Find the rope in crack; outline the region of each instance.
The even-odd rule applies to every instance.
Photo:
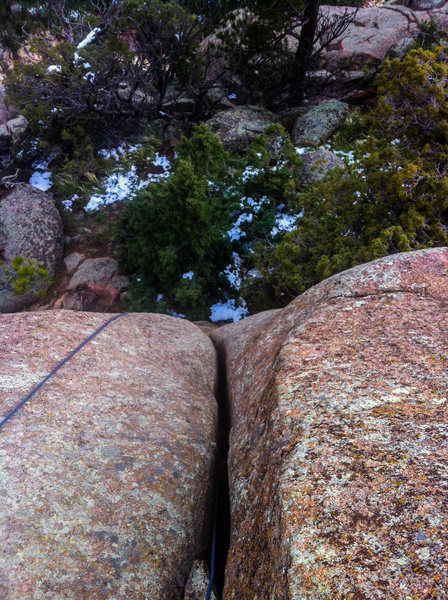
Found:
[[[68,355],[32,390],[6,415],[0,423],[0,429],[4,426],[9,419],[43,386],[52,376],[76,354],[88,343],[93,339],[112,322],[130,313],[121,313],[116,315],[108,320],[90,335]]]
[[[215,475],[216,479],[215,484],[214,510],[213,523],[213,528],[211,548],[210,567],[210,576],[205,598],[205,600],[210,600],[213,587],[215,572],[216,546],[217,528],[219,505],[219,491],[220,461],[220,457],[221,453],[220,448],[218,444],[218,450],[216,458],[216,471]]]

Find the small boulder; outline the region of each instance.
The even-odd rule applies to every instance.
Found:
[[[85,255],[75,252],[64,258],[64,264],[68,274],[73,274],[80,264],[85,258]]]
[[[70,259],[69,265],[78,261],[78,266],[70,270],[73,274],[68,284],[66,293],[56,301],[54,308],[63,308],[73,310],[107,311],[120,310],[120,298],[129,285],[128,279],[120,274],[117,262],[109,257],[94,258],[83,260],[83,256],[75,253],[64,260]]]
[[[205,123],[217,134],[226,150],[236,152],[243,152],[247,150],[251,141],[257,136],[263,133],[267,127],[277,120],[275,115],[261,107],[249,105],[245,106],[239,106],[229,110],[219,112]]]
[[[304,147],[313,147],[318,146],[330,138],[345,120],[349,112],[349,108],[347,104],[334,99],[324,102],[313,108],[304,115],[298,118],[293,128],[292,137],[295,146]]]
[[[301,155],[302,163],[301,177],[304,183],[311,184],[323,179],[333,168],[345,168],[345,163],[339,156],[328,150],[315,150],[317,151],[307,152]]]
[[[0,153],[1,163],[4,167],[10,163],[10,152],[14,146],[16,146],[22,140],[26,133],[29,125],[27,120],[22,114],[17,117],[9,120],[0,124]],[[0,123],[2,116],[2,112],[1,105],[2,101],[0,98]]]
[[[50,195],[28,184],[20,183],[0,201],[0,259],[4,260],[6,268],[10,266],[14,257],[19,256],[42,263],[52,278],[56,274],[63,252],[63,228],[60,216]],[[33,286],[32,291],[23,296],[17,297],[9,290],[0,291],[0,312],[14,312],[34,301],[37,296],[37,292],[48,287],[48,282],[40,281]],[[4,270],[0,270],[0,279],[3,279]]]

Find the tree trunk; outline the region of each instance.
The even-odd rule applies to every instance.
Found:
[[[303,23],[295,56],[294,67],[294,74],[292,88],[297,101],[299,102],[303,99],[305,87],[305,79],[307,70],[309,69],[313,51],[313,46],[316,29],[317,28],[320,0],[308,0],[305,6],[303,17]]]

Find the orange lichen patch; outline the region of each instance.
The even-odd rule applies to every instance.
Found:
[[[207,548],[215,446],[217,406],[214,398],[216,354],[210,340],[194,325],[164,315],[127,315],[109,325],[62,368],[0,431],[0,524],[0,594],[9,600],[40,599],[101,600],[107,598],[157,599],[180,598],[194,559]],[[2,315],[0,319],[0,409],[3,415],[88,335],[106,321],[110,315],[64,311]]]
[[[227,352],[232,418],[229,465],[233,533],[226,577],[225,598],[243,600],[374,600],[443,598],[448,588],[447,494],[448,490],[448,401],[445,391],[448,386],[448,249],[438,249],[389,257],[342,273],[309,290],[278,314],[254,323],[221,328],[212,334]]]

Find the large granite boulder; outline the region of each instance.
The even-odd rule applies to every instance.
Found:
[[[212,335],[227,357],[231,420],[229,467],[232,530],[224,595],[227,600],[299,600],[444,598],[448,587],[447,541],[448,433],[448,248],[394,255],[341,273],[307,291],[279,313],[270,313],[217,329]]]
[[[63,228],[61,219],[51,196],[28,184],[22,183],[16,185],[12,191],[0,200],[0,260],[5,262],[7,268],[15,256],[20,256],[43,264],[52,278],[55,275],[63,254]],[[29,304],[36,299],[38,291],[48,287],[48,282],[40,279],[33,287],[31,292],[19,297],[13,295],[12,290],[0,290],[0,312],[13,312]],[[3,271],[0,267],[0,280],[4,278]]]
[[[0,598],[7,600],[61,600],[106,600],[180,600],[194,561],[207,550],[209,540],[217,417],[215,397],[216,353],[210,339],[193,324],[163,315],[131,314],[114,321],[58,371],[48,383],[4,425],[0,434],[0,523]],[[3,416],[59,362],[111,315],[64,311],[0,315],[0,393]]]
[[[275,115],[261,107],[249,105],[245,106],[239,106],[232,109],[219,112],[210,119],[206,123],[217,135],[226,150],[237,152],[243,152],[247,150],[251,141],[257,136],[264,132],[267,127],[277,120]]]
[[[292,140],[295,145],[301,147],[313,147],[318,146],[328,140],[343,123],[348,115],[349,109],[347,104],[338,100],[332,99],[323,102],[310,110],[302,116],[299,116],[294,125],[292,133]]]
[[[343,33],[329,44],[328,44],[323,53],[322,60],[324,67],[334,72],[342,68],[350,71],[368,69],[379,66],[386,56],[391,48],[402,40],[412,37],[418,33],[420,20],[430,18],[420,13],[415,14],[410,8],[402,6],[394,6],[382,7],[360,8],[353,21]],[[321,11],[321,18],[331,20],[339,17],[348,9],[344,7],[330,6],[322,6]]]

